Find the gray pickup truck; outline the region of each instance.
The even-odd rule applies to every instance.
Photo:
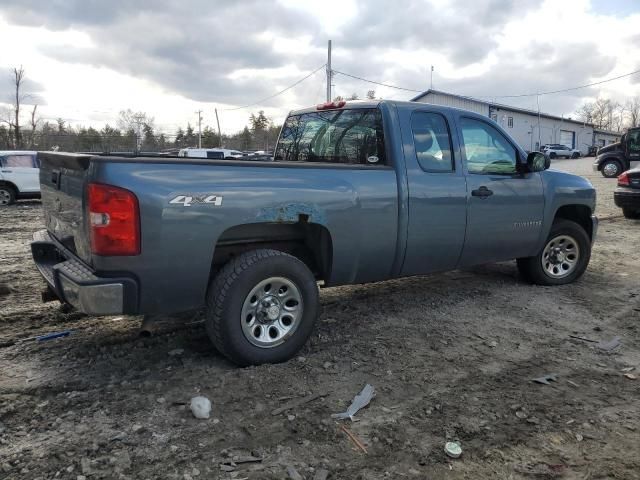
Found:
[[[239,365],[284,361],[294,356],[310,336],[319,312],[319,288],[431,273],[513,259],[526,280],[545,285],[562,285],[578,279],[587,267],[597,227],[594,189],[586,179],[551,169],[542,153],[526,154],[499,126],[486,117],[467,111],[411,102],[371,101],[328,103],[290,113],[282,129],[272,162],[178,158],[115,157],[40,152],[40,176],[46,228],[33,236],[32,255],[48,286],[44,294],[90,314],[167,314],[205,308],[207,332],[216,348]]]

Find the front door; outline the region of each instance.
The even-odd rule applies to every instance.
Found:
[[[442,113],[431,111],[426,107],[423,111],[402,112],[401,123],[404,153],[408,179],[409,205],[409,220],[406,252],[401,274],[405,276],[452,269],[456,267],[462,250],[466,221],[466,186],[456,138],[449,135],[453,126]]]
[[[459,121],[459,129],[467,182],[468,219],[464,247],[460,265],[465,266],[535,255],[543,219],[544,199],[542,182],[539,173],[517,173],[518,151],[509,139],[488,122],[475,118],[461,117]]]
[[[35,154],[16,152],[0,156],[0,162],[1,172],[4,179],[15,184],[19,191],[24,193],[33,192],[37,192],[40,190],[39,177],[39,170],[36,166]]]

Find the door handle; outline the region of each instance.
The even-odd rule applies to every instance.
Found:
[[[493,195],[493,191],[489,189],[485,186],[480,186],[478,189],[472,190],[471,194],[473,195],[471,196],[481,197],[479,198],[484,199],[492,195]]]
[[[13,173],[12,170],[2,170],[1,173]]]

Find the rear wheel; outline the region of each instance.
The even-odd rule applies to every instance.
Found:
[[[576,159],[580,157],[580,154],[577,152],[573,152],[571,156],[572,159]]]
[[[618,176],[622,171],[622,165],[616,160],[607,160],[602,164],[601,169],[602,175],[607,178],[614,178]]]
[[[290,359],[303,347],[310,335],[318,315],[319,296],[316,280],[307,266],[297,258],[277,250],[261,249],[244,253],[229,261],[216,276],[207,293],[206,326],[208,334],[217,349],[235,363],[242,366],[281,362]]]
[[[550,160],[551,159],[555,159],[557,156],[555,152],[551,152],[549,155]]]
[[[0,185],[0,206],[4,206],[13,204],[16,200],[16,192],[14,188],[10,186],[6,185]]]
[[[640,219],[640,211],[628,208],[624,208],[622,209],[624,217],[630,219]]]
[[[591,242],[585,230],[578,224],[570,220],[558,219],[554,223],[547,239],[542,249],[536,256],[518,259],[517,263],[520,273],[530,282],[542,285],[561,285],[573,282],[583,274],[589,263],[591,251]]]

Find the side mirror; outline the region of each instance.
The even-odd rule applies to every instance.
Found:
[[[547,156],[540,152],[530,152],[527,157],[526,163],[529,171],[532,172],[538,172],[546,170],[550,167],[550,160]]]

